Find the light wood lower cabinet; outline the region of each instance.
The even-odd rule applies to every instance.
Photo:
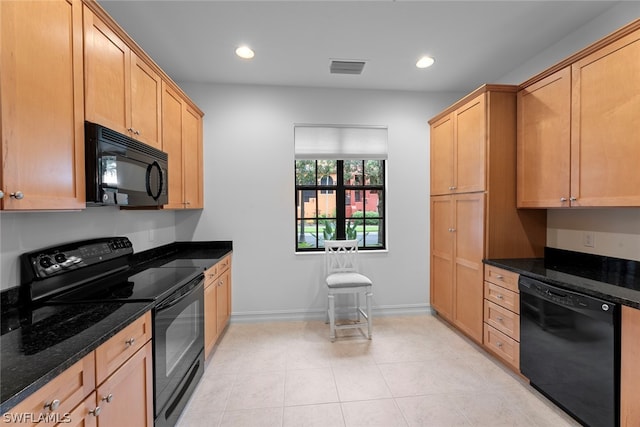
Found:
[[[638,358],[640,354],[640,310],[625,306],[622,309],[621,334],[621,362],[620,385],[621,389],[620,394],[620,423],[621,427],[636,427],[640,425],[640,370],[638,367]]]
[[[205,272],[205,359],[209,356],[222,332],[223,332],[229,321],[231,312],[231,255],[227,255],[217,263]]]
[[[483,234],[485,193],[470,193],[460,195],[436,196],[431,198],[432,224],[432,243],[431,304],[440,314],[476,341],[482,342],[482,326],[483,310],[482,299],[483,291],[482,278],[483,274],[482,263],[484,241]]]
[[[151,329],[151,313],[148,312],[89,354],[66,370],[2,416],[2,423],[17,426],[62,426],[111,427],[130,426],[153,427],[153,375]]]
[[[518,274],[489,265],[485,265],[484,274],[485,279],[484,290],[484,347],[517,372],[519,371],[520,315],[518,281]]]

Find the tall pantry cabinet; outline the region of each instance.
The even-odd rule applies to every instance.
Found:
[[[430,293],[431,305],[437,313],[475,341],[483,343],[483,258],[513,258],[542,256],[546,237],[546,211],[517,211],[516,203],[516,86],[496,85],[484,85],[459,101],[429,121],[431,128],[430,148],[431,178],[431,226]]]

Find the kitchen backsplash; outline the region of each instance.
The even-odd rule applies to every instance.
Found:
[[[547,219],[547,246],[560,249],[640,261],[640,208],[628,208],[612,209],[562,209],[548,210]]]

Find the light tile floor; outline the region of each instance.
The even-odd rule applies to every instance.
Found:
[[[204,375],[178,423],[179,427],[208,426],[236,427],[363,426],[399,427],[404,426],[478,426],[482,427],[519,426],[559,427],[579,425],[513,373],[495,361],[476,345],[434,315],[375,318],[372,341],[363,338],[356,330],[339,331],[345,337],[331,344],[328,338],[328,326],[321,321],[231,324],[210,361]]]

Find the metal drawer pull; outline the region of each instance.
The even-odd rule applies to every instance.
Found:
[[[502,348],[503,344],[501,342],[497,342],[496,345],[498,348]]]
[[[57,410],[59,407],[61,403],[60,400],[56,399],[52,401],[51,402],[44,405],[44,408],[48,408],[51,411]]]
[[[497,316],[497,321],[502,322],[503,322],[504,319],[503,318],[499,316],[498,318]]]
[[[90,411],[89,410],[89,415],[90,414],[96,417],[100,415],[101,411],[101,409],[98,405],[96,408]]]
[[[127,347],[132,346],[135,342],[135,338],[131,338],[127,340],[126,339],[125,343]]]
[[[561,197],[560,200],[562,202],[566,202],[567,200],[567,198],[563,197]]]
[[[110,392],[109,394],[101,399],[101,400],[106,402],[109,403],[113,400],[113,396]]]
[[[497,274],[496,277],[497,279],[502,280],[504,279],[504,276],[502,275]]]
[[[504,298],[503,295],[499,294],[497,294],[496,297],[497,299],[502,300]]]

